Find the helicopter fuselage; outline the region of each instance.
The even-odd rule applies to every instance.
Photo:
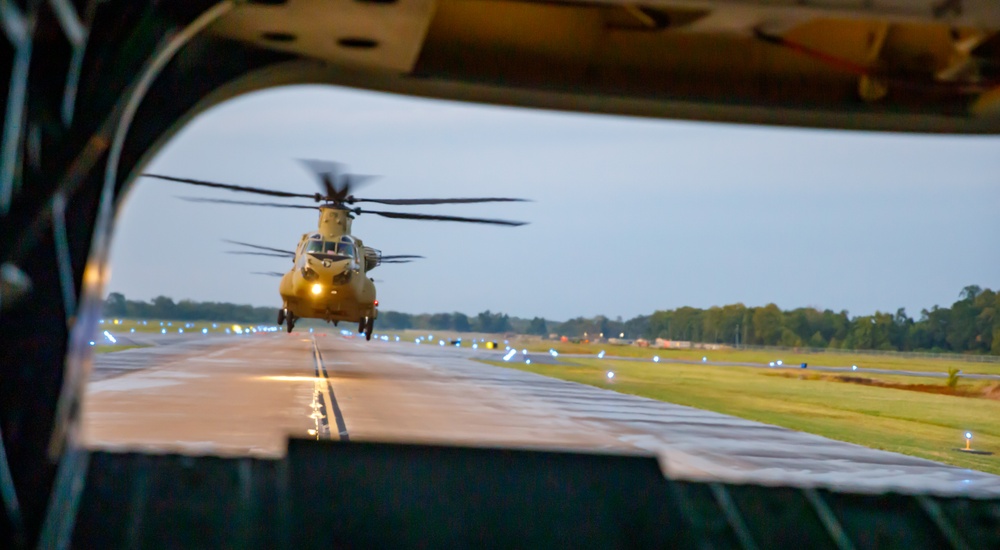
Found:
[[[366,274],[378,264],[377,251],[365,247],[360,239],[350,235],[352,216],[346,209],[334,207],[322,207],[318,232],[304,234],[295,252],[293,268],[283,276],[279,288],[285,314],[292,319],[313,318],[333,322],[356,322],[360,325],[370,324],[378,316],[375,284]]]

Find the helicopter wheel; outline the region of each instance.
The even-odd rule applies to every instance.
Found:
[[[285,309],[284,308],[280,309],[279,308],[277,319],[277,325],[280,325],[284,324],[285,318],[286,318]]]
[[[294,328],[295,322],[294,316],[290,314],[288,314],[286,321],[287,332],[290,333],[292,332]]]
[[[340,321],[335,320],[334,322],[333,320],[333,323],[335,327],[338,326],[339,322]]]
[[[371,340],[373,331],[374,319],[373,317],[368,317],[366,325],[366,340],[369,341]]]
[[[367,325],[367,318],[365,317],[359,321],[358,329],[358,333],[364,333]]]

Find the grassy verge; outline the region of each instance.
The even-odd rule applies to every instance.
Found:
[[[957,396],[841,382],[811,375],[781,376],[770,370],[736,367],[721,369],[697,365],[665,364],[654,365],[624,361],[582,359],[571,365],[554,365],[515,363],[495,363],[501,366],[523,370],[627,393],[718,412],[816,434],[826,437],[996,474],[1000,473],[1000,400]],[[967,429],[974,434],[973,447],[998,453],[991,456],[964,454],[953,450],[964,445],[963,434]],[[607,382],[607,370],[615,370],[614,382]]]
[[[848,367],[854,365],[864,369],[904,370],[947,373],[949,367],[954,367],[968,374],[1000,374],[1000,363],[982,363],[963,361],[959,358],[911,358],[887,355],[871,355],[833,352],[829,353],[803,353],[748,350],[674,350],[643,348],[626,345],[566,343],[534,338],[517,338],[511,344],[518,348],[526,348],[532,351],[546,351],[551,348],[561,353],[595,354],[604,349],[609,356],[652,358],[657,355],[662,359],[689,361],[700,361],[704,356],[708,361],[766,364],[772,361],[781,360],[788,365],[798,365],[804,362],[814,366]]]
[[[133,333],[168,333],[172,334],[183,333],[202,332],[215,334],[233,332],[238,325],[241,330],[253,327],[270,327],[275,325],[222,322],[218,321],[191,321],[157,320],[117,319],[108,318],[103,320],[99,326],[99,332],[108,331],[114,335],[119,335]]]

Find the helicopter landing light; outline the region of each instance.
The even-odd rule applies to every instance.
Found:
[[[319,295],[322,291],[322,285],[321,285],[317,283],[317,284],[312,285],[311,290],[311,292],[315,295]]]

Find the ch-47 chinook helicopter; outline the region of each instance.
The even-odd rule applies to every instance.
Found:
[[[304,318],[320,319],[336,324],[342,321],[358,323],[358,330],[370,341],[379,304],[373,279],[367,273],[384,263],[404,263],[423,257],[415,255],[382,255],[380,251],[364,245],[361,239],[351,234],[353,220],[359,214],[371,214],[391,218],[519,226],[527,222],[493,219],[361,209],[352,205],[364,202],[391,205],[423,205],[526,201],[518,198],[371,199],[354,197],[353,190],[373,177],[346,173],[342,165],[326,161],[302,160],[303,164],[319,178],[324,193],[306,194],[152,174],[142,174],[146,177],[200,186],[276,197],[313,199],[319,205],[307,205],[204,198],[180,197],[188,201],[303,209],[318,209],[320,213],[317,230],[303,234],[294,251],[234,241],[226,242],[255,249],[236,253],[292,258],[293,265],[287,273],[272,272],[262,273],[281,276],[279,291],[282,301],[276,322],[292,332],[297,321]]]

